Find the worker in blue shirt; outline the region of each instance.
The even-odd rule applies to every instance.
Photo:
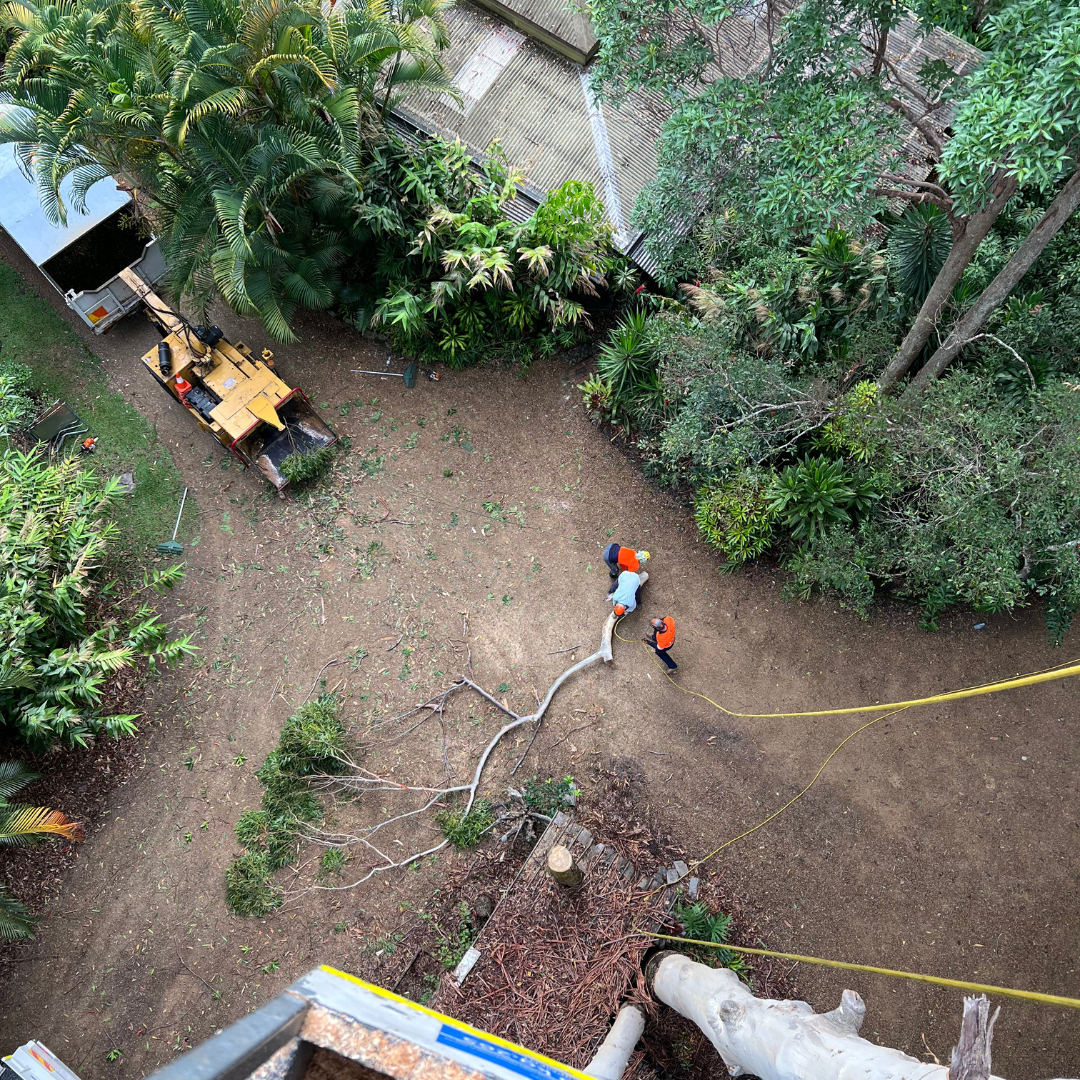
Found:
[[[615,614],[620,617],[635,610],[640,602],[641,586],[649,578],[646,572],[639,573],[627,570],[620,573],[615,590],[609,595]]]

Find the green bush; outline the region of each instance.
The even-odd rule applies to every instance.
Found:
[[[641,391],[649,374],[656,368],[656,358],[645,336],[647,321],[646,313],[639,311],[626,315],[610,335],[609,339],[600,349],[597,362],[597,376],[609,386],[616,399],[629,400]]]
[[[476,846],[482,837],[495,823],[495,813],[489,799],[476,800],[468,813],[463,815],[453,810],[440,811],[436,819],[446,838],[457,850],[465,850]]]
[[[572,344],[589,323],[583,302],[607,286],[607,274],[624,269],[610,250],[611,227],[591,185],[570,181],[551,191],[530,219],[520,225],[507,217],[506,204],[513,199],[523,176],[511,168],[497,143],[491,146],[478,172],[464,144],[433,140],[413,149],[392,141],[377,148],[366,171],[365,204],[358,212],[359,229],[367,231],[357,249],[368,256],[345,269],[345,277],[371,285],[346,290],[341,300],[361,329],[375,324],[391,335],[398,350],[460,368],[476,362],[485,351],[520,354],[523,343],[555,335]],[[627,285],[633,278],[620,271],[620,282]]]
[[[673,912],[674,917],[682,926],[682,936],[695,941],[708,942],[720,945],[728,943],[730,934],[731,917],[723,912],[711,913],[708,905],[703,900],[690,904],[677,904]],[[750,973],[750,969],[743,955],[728,950],[690,945],[683,947],[696,959],[711,966],[726,967],[745,979]]]
[[[772,541],[774,524],[777,516],[766,495],[766,476],[751,470],[740,470],[732,480],[714,482],[700,489],[694,502],[695,520],[705,540],[720,552],[728,564],[738,564],[757,557],[767,550]]]
[[[866,512],[879,496],[868,480],[855,478],[847,472],[842,461],[810,456],[784,469],[772,478],[767,494],[769,509],[784,523],[793,539],[802,540],[822,535],[836,525],[851,524],[855,516]]]
[[[105,685],[114,674],[142,657],[171,667],[195,651],[188,636],[173,640],[150,606],[142,604],[129,615],[105,614],[120,603],[116,582],[102,582],[98,568],[119,534],[110,513],[122,494],[117,480],[103,481],[95,471],[70,460],[53,465],[38,451],[24,454],[8,450],[0,459],[0,646],[0,722],[38,750],[56,743],[84,746],[102,733],[117,738],[134,733],[136,715],[103,715]],[[159,591],[174,587],[183,577],[179,566],[152,575],[144,585]]]
[[[339,701],[331,694],[324,694],[305,704],[285,721],[277,747],[269,754],[256,774],[263,788],[260,810],[244,810],[233,829],[238,842],[245,848],[245,854],[231,864],[226,876],[226,900],[232,910],[241,915],[259,915],[280,903],[280,892],[272,882],[272,874],[294,858],[302,833],[302,824],[320,821],[323,815],[322,805],[312,793],[307,777],[343,772],[347,747],[346,732],[339,716]]]

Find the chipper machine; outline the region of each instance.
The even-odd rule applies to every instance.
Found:
[[[134,271],[126,270],[120,274],[145,303],[148,315],[164,334],[163,340],[141,360],[158,383],[192,414],[198,426],[230,450],[245,467],[255,466],[279,492],[290,482],[282,471],[282,462],[292,454],[308,454],[333,445],[338,438],[319,416],[300,387],[291,388],[274,373],[272,354],[266,349],[258,359],[244,342],[229,343],[218,326],[195,326],[172,311]]]

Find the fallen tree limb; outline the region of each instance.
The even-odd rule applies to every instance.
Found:
[[[383,860],[354,881],[341,885],[313,884],[289,895],[291,900],[310,890],[329,891],[345,891],[356,887],[371,879],[375,874],[406,867],[445,848],[451,842],[444,837],[440,842],[399,859],[388,855],[370,839],[386,827],[426,813],[448,796],[468,793],[461,817],[466,817],[473,808],[486,767],[492,755],[507,734],[526,724],[535,723],[538,728],[554,696],[568,679],[598,661],[612,662],[612,640],[616,617],[612,611],[606,619],[597,651],[563,671],[552,684],[534,712],[527,715],[518,715],[466,675],[446,689],[397,719],[403,718],[437,701],[440,709],[452,693],[468,688],[475,691],[493,706],[511,718],[490,740],[480,754],[470,783],[438,788],[402,784],[370,772],[351,760],[341,759],[352,771],[351,775],[339,776],[324,774],[310,778],[326,791],[336,786],[356,790],[401,791],[422,792],[431,796],[422,806],[401,813],[351,834],[329,833],[311,826],[303,826],[302,838],[327,847],[344,848],[359,844]]]

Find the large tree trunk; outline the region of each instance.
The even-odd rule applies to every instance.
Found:
[[[926,1063],[894,1049],[876,1045],[858,1036],[866,1008],[862,998],[852,990],[845,990],[839,1008],[819,1015],[804,1001],[756,999],[732,971],[699,964],[676,952],[659,953],[648,967],[649,988],[658,999],[697,1024],[718,1051],[732,1076],[751,1074],[763,1080],[998,1080],[989,1074],[992,1027],[984,997],[966,999],[960,1039],[949,1066]]]
[[[964,220],[960,229],[954,231],[952,248],[897,353],[879,380],[879,388],[886,392],[891,391],[919,357],[936,326],[940,314],[982,241],[1016,189],[1016,179],[1006,178],[995,186],[993,199],[979,212]]]
[[[1006,300],[1046,247],[1080,205],[1080,168],[1078,168],[1061,189],[1044,215],[1017,249],[1004,267],[951,332],[949,336],[912,380],[908,393],[917,393],[940,375],[956,356],[979,332],[988,317]]]

